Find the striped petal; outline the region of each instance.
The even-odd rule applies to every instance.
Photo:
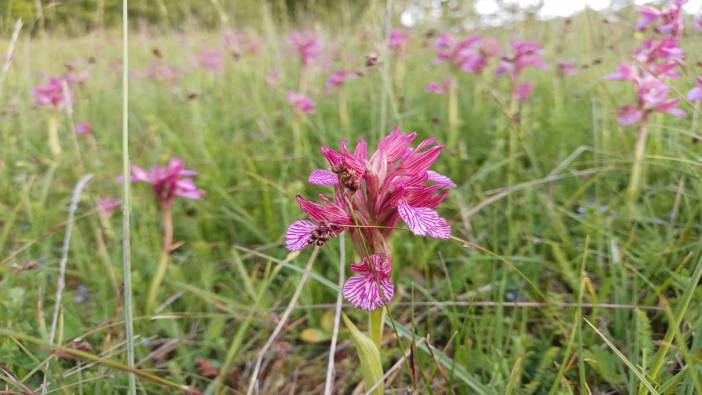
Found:
[[[389,257],[378,255],[371,255],[371,261],[373,264],[375,273],[371,272],[368,259],[364,259],[361,264],[355,264],[351,265],[351,269],[359,274],[349,278],[343,288],[343,295],[353,306],[367,311],[371,311],[383,306],[385,301],[389,303],[392,299],[394,294],[394,286],[389,278],[390,270]],[[380,292],[382,288],[382,297]]]
[[[309,243],[312,232],[316,228],[316,224],[309,221],[300,220],[291,224],[288,229],[285,238],[286,247],[291,251],[298,251],[306,247]]]
[[[445,186],[452,188],[457,188],[456,184],[448,177],[441,174],[437,172],[429,170],[427,173],[428,180],[433,182],[438,185]]]
[[[400,218],[405,222],[413,233],[420,236],[428,236],[441,239],[449,239],[451,232],[450,226],[446,220],[439,216],[435,210],[424,207],[413,207],[401,199],[397,207]]]
[[[326,186],[334,186],[338,184],[338,176],[333,172],[328,170],[322,169],[316,169],[309,175],[308,182],[315,185]]]

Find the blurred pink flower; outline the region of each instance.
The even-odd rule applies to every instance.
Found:
[[[701,101],[702,99],[702,76],[698,76],[696,80],[697,80],[697,86],[691,89],[688,94],[688,100],[693,101]]]
[[[402,52],[406,44],[408,39],[408,35],[406,32],[399,30],[394,30],[389,33],[389,38],[388,47],[392,50],[397,54]]]
[[[167,82],[173,82],[177,81],[180,77],[180,72],[177,68],[173,67],[161,62],[153,62],[149,67],[148,74],[152,79],[159,80]]]
[[[657,36],[644,40],[632,54],[633,62],[629,64],[623,63],[618,66],[617,72],[603,77],[607,80],[619,80],[631,82],[637,92],[637,103],[625,105],[616,111],[621,125],[628,125],[646,122],[650,113],[665,113],[684,118],[685,113],[677,107],[681,100],[669,98],[669,89],[666,80],[680,78],[680,73],[676,70],[684,58],[684,51],[677,45],[683,29],[682,6],[687,0],[673,0],[668,6],[661,11],[655,8],[646,6],[640,8],[640,16],[637,26],[637,30],[642,30],[649,26],[656,24],[654,32]]]
[[[297,93],[292,91],[287,91],[287,97],[289,104],[293,106],[297,111],[308,114],[315,114],[315,105],[314,101],[306,96]]]
[[[542,61],[543,51],[539,43],[531,41],[525,41],[513,40],[511,44],[512,52],[512,57],[504,57],[501,61],[496,72],[499,75],[509,75],[512,81],[517,81],[522,72],[527,68],[531,67],[544,69],[548,66]]]
[[[442,95],[448,91],[451,86],[453,82],[450,78],[441,83],[434,82],[430,82],[425,88],[425,92],[430,93],[439,94],[437,95]]]
[[[666,7],[661,10],[650,6],[643,6],[639,8],[639,20],[637,21],[636,30],[639,31],[645,30],[649,25],[655,25],[655,30],[661,34],[679,37],[682,33],[683,28],[682,17],[682,7],[688,0],[672,0]]]
[[[331,169],[318,169],[313,171],[308,179],[311,184],[334,187],[334,202],[320,194],[322,205],[297,197],[297,201],[301,208],[314,222],[303,220],[297,221],[290,226],[285,239],[287,248],[295,252],[311,245],[320,246],[344,231],[348,231],[359,255],[367,257],[359,264],[352,265],[351,269],[358,274],[349,279],[343,290],[344,295],[354,306],[367,310],[373,310],[392,300],[394,288],[390,280],[392,262],[388,239],[401,219],[415,235],[444,239],[449,238],[451,233],[450,224],[435,211],[455,184],[448,178],[429,169],[438,158],[443,148],[431,137],[412,148],[417,133],[404,134],[396,127],[391,134],[381,140],[375,153],[369,158],[365,141],[360,139],[353,152],[349,151],[346,140],[339,143],[339,151],[326,147],[320,148]],[[371,280],[374,274],[380,282],[380,290]]]
[[[277,87],[281,82],[280,74],[279,70],[274,68],[269,71],[266,77],[266,80],[268,84],[274,87]]]
[[[89,123],[85,122],[80,122],[76,124],[76,133],[80,135],[84,135],[91,134],[93,130],[91,125]]]
[[[198,62],[200,66],[204,69],[215,72],[223,70],[224,63],[222,57],[218,51],[205,48],[200,51],[198,58]]]
[[[303,32],[294,32],[289,37],[289,41],[297,51],[301,59],[304,66],[308,66],[320,56],[322,49],[321,41],[312,31],[307,31]]]
[[[260,44],[258,40],[243,33],[229,30],[229,31],[224,32],[223,37],[224,46],[236,60],[245,52],[249,54],[254,54],[258,52],[260,47]]]
[[[121,204],[121,200],[116,198],[105,198],[107,199],[102,199],[98,201],[98,207],[100,214],[104,216],[108,216],[112,214]]]
[[[185,168],[184,162],[177,158],[169,160],[168,165],[164,167],[153,165],[149,172],[137,166],[132,166],[131,171],[131,182],[145,182],[151,184],[157,200],[161,206],[165,208],[171,206],[174,199],[177,197],[194,200],[200,199],[204,194],[195,184],[192,178],[198,175],[196,172]]]
[[[498,56],[501,52],[499,43],[496,39],[489,37],[472,36],[460,41],[457,40],[447,33],[442,33],[437,40],[436,46],[437,58],[438,62],[445,62],[450,64],[454,69],[461,70],[468,73],[480,73],[486,68],[490,59]]]
[[[62,108],[65,103],[65,96],[63,90],[62,78],[50,78],[46,85],[34,87],[32,92],[35,97],[35,104],[39,106],[45,106],[50,107],[55,110]]]
[[[515,99],[519,101],[526,101],[529,97],[533,91],[535,87],[533,83],[529,82],[525,82],[518,85],[515,89],[513,93]]]
[[[573,63],[569,61],[562,60],[558,62],[558,71],[561,76],[572,76],[576,75],[578,71],[574,63]]]
[[[64,74],[64,78],[68,83],[68,84],[73,86],[78,85],[82,85],[88,80],[90,76],[90,72],[86,70],[80,71],[70,71]]]
[[[357,72],[353,71],[341,70],[343,71],[338,71],[332,74],[330,78],[327,80],[326,85],[328,87],[338,87],[343,86],[346,81],[355,79],[359,76]]]
[[[702,15],[700,15],[695,22],[694,26],[696,30],[702,31]]]

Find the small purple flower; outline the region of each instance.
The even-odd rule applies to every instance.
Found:
[[[535,86],[532,82],[526,82],[518,85],[515,89],[513,93],[514,98],[519,101],[526,101],[534,90]]]
[[[517,81],[524,70],[530,67],[543,69],[548,66],[542,61],[543,51],[539,43],[532,41],[525,41],[513,40],[511,44],[512,52],[512,57],[506,57],[502,59],[496,71],[496,75],[509,75],[512,81]]]
[[[557,67],[558,67],[558,71],[561,76],[572,76],[576,75],[578,71],[576,67],[573,62],[562,60],[560,62],[559,60]]]
[[[266,77],[266,80],[269,85],[273,87],[277,87],[281,82],[281,77],[280,73],[278,69],[272,68],[268,73]]]
[[[80,122],[76,124],[76,133],[80,135],[87,135],[92,133],[93,129],[91,125],[89,123],[85,122]]]
[[[297,93],[292,91],[287,91],[287,97],[289,104],[295,108],[298,112],[309,114],[315,114],[315,105],[314,101],[306,96]]]
[[[358,73],[353,71],[341,70],[343,71],[338,71],[332,74],[330,78],[327,80],[326,85],[328,87],[338,87],[343,86],[346,81],[355,79],[358,77]]]
[[[181,159],[175,158],[169,161],[167,166],[163,167],[154,165],[149,172],[137,166],[132,166],[131,171],[132,175],[131,182],[143,182],[151,184],[155,195],[159,203],[163,207],[170,207],[175,197],[181,197],[186,199],[197,200],[203,196],[204,192],[196,186],[192,178],[198,175],[196,172],[185,168],[184,162]]]
[[[211,49],[203,48],[198,56],[198,62],[200,66],[204,69],[215,72],[221,71],[224,65],[222,57],[219,52]]]
[[[697,86],[691,89],[688,94],[688,100],[693,101],[698,101],[702,100],[702,76],[698,76],[697,79]]]
[[[107,199],[102,199],[98,201],[98,208],[101,215],[106,216],[110,216],[121,204],[121,200],[116,198],[105,198]]]
[[[289,40],[290,44],[292,44],[297,51],[301,59],[304,66],[308,66],[320,56],[322,49],[322,44],[320,39],[311,31],[306,31],[304,32],[295,32],[290,35]]]
[[[50,107],[55,110],[61,109],[65,103],[65,96],[64,96],[62,79],[58,78],[50,78],[46,85],[33,87],[33,93],[35,97],[35,104],[39,106],[45,106]]]
[[[390,32],[388,45],[391,50],[398,54],[402,52],[405,46],[408,39],[408,35],[406,32],[399,30],[394,30]]]
[[[425,87],[425,92],[430,93],[441,95],[445,94],[451,86],[453,82],[451,79],[446,79],[443,83],[431,82]]]

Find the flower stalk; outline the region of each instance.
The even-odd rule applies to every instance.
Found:
[[[160,287],[167,272],[170,254],[173,243],[173,232],[172,209],[172,204],[164,204],[161,211],[162,215],[163,237],[163,244],[158,263],[157,270],[152,280],[149,290],[147,300],[147,307],[146,311],[150,312],[153,308],[159,293]]]
[[[632,165],[631,173],[627,190],[627,200],[631,213],[635,209],[642,185],[645,160],[646,145],[648,134],[648,126],[647,122],[641,122],[639,127],[634,154],[634,159]]]
[[[48,141],[49,147],[52,153],[56,157],[62,154],[62,150],[61,146],[58,133],[59,121],[59,115],[56,111],[51,111],[48,120],[47,128],[48,132]]]

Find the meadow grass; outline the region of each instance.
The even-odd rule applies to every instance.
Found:
[[[199,173],[196,184],[207,193],[200,201],[177,201],[174,206],[174,250],[153,311],[146,311],[146,299],[162,246],[160,215],[148,185],[132,185],[132,262],[138,392],[171,394],[180,384],[211,392],[244,393],[260,352],[296,289],[312,251],[288,254],[281,240],[289,223],[303,216],[293,198],[298,194],[313,196],[321,190],[305,183],[309,171],[324,165],[318,146],[335,146],[340,139],[367,139],[372,147],[394,125],[449,144],[436,168],[459,184],[439,211],[450,221],[455,239],[447,241],[413,237],[398,230],[392,240],[397,290],[384,336],[383,362],[387,372],[416,343],[410,358],[418,377],[402,363],[385,384],[386,391],[413,388],[420,393],[552,394],[569,393],[700,393],[702,334],[701,295],[696,286],[702,273],[700,236],[699,109],[684,103],[688,118],[653,117],[645,164],[645,186],[633,213],[627,208],[626,193],[635,141],[635,128],[618,126],[613,109],[634,99],[627,84],[601,81],[636,45],[632,13],[622,13],[617,23],[591,11],[567,21],[517,23],[486,31],[506,44],[513,37],[541,41],[549,69],[528,71],[537,88],[521,111],[517,145],[509,149],[511,123],[501,107],[509,100],[509,87],[490,70],[481,76],[458,74],[457,105],[459,122],[454,137],[449,131],[449,97],[424,93],[425,84],[450,77],[448,66],[435,63],[427,27],[413,29],[406,54],[384,59],[391,81],[383,82],[381,65],[365,67],[365,54],[381,52],[382,10],[350,25],[318,27],[327,44],[338,43],[338,56],[328,56],[328,68],[317,66],[306,72],[308,89],[317,102],[316,115],[296,115],[286,101],[285,91],[298,89],[300,64],[287,48],[285,24],[264,16],[257,31],[263,41],[260,53],[226,59],[223,71],[213,73],[190,65],[201,48],[222,48],[220,33],[189,31],[167,34],[130,34],[129,139],[132,163],[146,168],[178,156]],[[96,200],[120,196],[121,152],[121,109],[120,35],[109,31],[76,38],[19,36],[15,57],[1,91],[0,212],[0,390],[36,389],[47,375],[48,393],[126,393],[127,385],[123,308],[119,210],[107,220],[99,218]],[[324,386],[338,290],[339,239],[321,248],[286,326],[261,361],[260,393],[321,393]],[[92,57],[89,80],[73,91],[75,120],[90,122],[95,132],[73,144],[71,125],[62,112],[59,132],[64,153],[55,158],[46,142],[47,110],[34,106],[30,88],[65,71],[64,63]],[[55,343],[65,347],[51,352],[51,316],[71,193],[80,178],[93,172],[76,213]],[[334,393],[347,393],[364,388],[347,330],[341,328],[335,363]],[[345,84],[349,126],[340,117],[337,93],[325,94],[324,80],[337,69],[363,70],[364,76]],[[682,42],[688,54],[683,78],[674,85],[683,96],[699,71],[700,33],[689,31]],[[156,60],[190,70],[174,85],[148,77],[147,67]],[[578,76],[558,78],[554,65],[563,58],[579,65]],[[364,314],[346,305],[343,312],[365,329]],[[273,68],[280,72],[281,85],[271,87],[266,78]],[[388,127],[381,131],[384,110]]]

